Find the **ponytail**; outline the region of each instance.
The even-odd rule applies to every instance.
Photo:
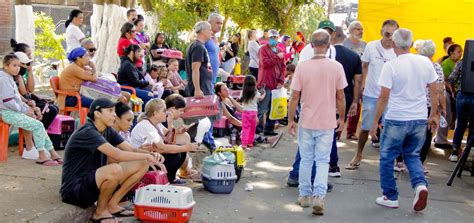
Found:
[[[75,17],[78,17],[78,15],[84,13],[81,10],[75,9],[71,11],[68,18],[65,23],[65,28],[67,28]]]
[[[26,52],[29,47],[30,49],[29,45],[28,45],[24,43],[19,43],[14,39],[10,39],[10,45],[14,53],[15,52],[19,52],[28,53]]]

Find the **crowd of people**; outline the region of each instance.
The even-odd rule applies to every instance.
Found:
[[[337,142],[346,128],[346,140],[358,140],[357,151],[344,169],[355,170],[361,165],[365,145],[370,136],[373,147],[380,147],[380,174],[382,194],[375,202],[380,205],[393,208],[398,208],[398,192],[393,172],[408,169],[415,194],[413,209],[420,212],[427,206],[428,184],[424,176],[429,172],[423,165],[436,132],[435,147],[452,149],[450,161],[457,161],[462,151],[461,142],[471,117],[472,96],[459,92],[462,60],[462,47],[449,38],[443,40],[446,56],[434,61],[435,47],[434,40],[413,40],[413,32],[400,26],[395,20],[384,20],[381,29],[381,39],[367,43],[363,41],[363,24],[357,20],[348,26],[349,34],[329,20],[321,21],[307,43],[302,32],[297,32],[293,40],[291,35],[282,35],[275,29],[264,30],[260,39],[257,30],[248,30],[243,47],[240,33],[233,34],[227,42],[219,43],[218,39],[223,23],[223,17],[217,13],[211,13],[206,21],[196,22],[193,31],[196,38],[188,45],[183,58],[169,58],[167,52],[174,49],[166,43],[166,33],[157,33],[153,41],[144,31],[145,19],[133,9],[127,10],[127,22],[123,24],[117,46],[117,55],[121,60],[115,76],[118,84],[131,88],[144,103],[143,110],[135,111],[129,106],[130,91],[125,89],[117,103],[106,99],[91,99],[81,94],[80,103],[89,108],[87,122],[76,130],[68,140],[63,160],[55,150],[45,130],[65,107],[75,107],[79,102],[77,97],[58,94],[56,104],[35,94],[31,49],[27,44],[10,41],[14,52],[5,56],[0,74],[1,94],[0,112],[3,121],[23,129],[26,147],[22,158],[35,160],[39,164],[49,166],[63,165],[61,193],[64,202],[85,208],[97,203],[97,208],[92,217],[93,222],[115,222],[115,217],[133,216],[132,208],[122,205],[121,200],[143,176],[151,165],[167,172],[169,183],[176,185],[186,185],[183,179],[200,180],[200,172],[191,168],[189,152],[199,150],[186,125],[176,126],[176,120],[180,119],[186,106],[185,96],[199,98],[217,94],[220,111],[219,116],[229,119],[231,132],[237,134],[243,148],[249,151],[256,143],[267,143],[275,147],[283,133],[275,128],[286,124],[290,133],[298,136],[297,153],[286,184],[299,188],[298,204],[304,207],[312,206],[314,215],[323,215],[326,193],[332,189],[327,177],[342,177],[338,161]],[[67,58],[70,62],[59,75],[59,90],[79,93],[83,81],[96,82],[100,76],[93,61],[97,47],[79,30],[85,15],[79,10],[72,10],[66,24]],[[287,119],[275,120],[270,118],[273,91],[282,88],[290,90]],[[226,82],[239,61],[243,62],[245,78],[238,99],[231,96]],[[203,143],[211,151],[216,149],[212,126],[204,136]],[[455,125],[453,145],[448,142],[447,133]],[[438,126],[440,118],[447,120],[447,125]],[[244,58],[240,61],[239,52],[243,48]],[[413,44],[417,54],[409,53]],[[134,112],[141,114],[136,121]],[[360,117],[361,125],[357,132]]]

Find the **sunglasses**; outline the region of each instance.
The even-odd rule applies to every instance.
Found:
[[[134,33],[137,31],[135,30],[131,30],[128,32]]]
[[[87,50],[90,52],[94,52],[98,50],[95,48],[91,48]]]
[[[393,34],[393,33],[388,32],[384,32],[385,33],[383,35],[387,38],[391,38]]]
[[[21,63],[26,66],[30,66],[31,64],[31,62],[27,63]]]

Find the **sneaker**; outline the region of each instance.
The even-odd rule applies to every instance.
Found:
[[[312,209],[312,214],[317,215],[323,215],[324,213],[324,200],[321,198],[317,196],[314,196],[313,199],[312,205],[313,211]]]
[[[173,182],[169,183],[172,185],[179,186],[183,186],[187,184],[187,182],[181,179],[176,178]]]
[[[403,162],[397,162],[395,166],[394,167],[394,171],[397,172],[404,172],[406,169]]]
[[[290,175],[287,180],[287,185],[290,187],[298,187],[299,185],[298,179],[291,178]]]
[[[327,174],[331,177],[341,177],[340,168],[337,166],[333,166],[335,167],[330,167],[329,170],[329,174]]]
[[[458,160],[457,151],[453,151],[451,155],[449,156],[449,160],[453,162],[457,162]]]
[[[376,199],[375,203],[381,206],[392,208],[397,208],[399,207],[399,203],[398,200],[390,200],[385,196],[381,196]]]
[[[330,183],[328,183],[327,186],[327,193],[332,192],[334,186]]]
[[[39,159],[39,153],[35,147],[34,147],[29,150],[25,149],[23,152],[22,157],[22,159],[35,160]]]
[[[298,202],[297,202],[301,207],[306,208],[310,206],[311,197],[309,196],[301,196],[303,197],[298,197]]]
[[[426,208],[428,196],[428,190],[426,186],[424,185],[420,185],[416,187],[415,192],[415,197],[413,203],[413,207],[414,211],[418,212],[421,211]]]
[[[371,143],[372,147],[376,148],[380,148],[380,143],[378,142],[373,142]]]

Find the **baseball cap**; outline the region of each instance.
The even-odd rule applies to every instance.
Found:
[[[278,31],[274,29],[271,29],[267,32],[269,33],[269,37],[278,37],[279,36],[279,32]]]
[[[26,64],[32,62],[32,58],[31,60],[24,52],[15,52],[14,54],[18,57],[21,63]]]
[[[327,28],[331,29],[333,32],[336,31],[336,28],[333,22],[329,20],[324,20],[320,22],[318,26],[318,29],[322,29]]]
[[[90,106],[89,117],[89,118],[93,118],[94,116],[94,112],[96,111],[100,111],[100,109],[109,108],[115,107],[115,106],[117,103],[110,100],[106,98],[97,98],[99,99],[95,99]]]

